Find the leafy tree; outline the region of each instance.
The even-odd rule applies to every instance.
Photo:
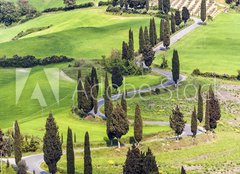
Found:
[[[81,70],[78,70],[78,83],[77,87],[78,101],[78,109],[81,109],[79,110],[83,109],[83,107],[85,100],[84,102],[85,91],[84,91],[82,82],[81,77]]]
[[[163,0],[163,9],[164,13],[168,14],[168,13],[170,10],[170,5],[171,7],[170,0]]]
[[[123,41],[122,46],[122,58],[123,60],[127,60],[128,58],[128,48],[129,50],[128,45],[125,41]]]
[[[148,12],[149,8],[149,0],[146,0],[146,9]]]
[[[179,107],[177,105],[176,108],[172,110],[172,115],[170,117],[170,126],[174,131],[176,135],[178,140],[179,140],[179,136],[183,133],[185,127],[185,123],[183,114],[180,111]]]
[[[106,117],[109,117],[111,115],[113,108],[111,98],[111,89],[109,85],[107,71],[105,77],[105,82],[104,97],[104,112]]]
[[[205,22],[206,18],[206,10],[207,12],[206,5],[206,0],[202,0],[201,3],[201,18],[202,22]]]
[[[19,0],[17,1],[18,7],[18,12],[19,12],[21,16],[28,15],[30,16],[31,15],[35,14],[37,12],[35,8],[30,5],[28,0]]]
[[[203,118],[203,100],[201,90],[201,85],[199,85],[198,94],[198,108],[197,117],[200,123],[202,122]]]
[[[182,22],[181,15],[179,10],[176,10],[175,15],[175,22],[178,27]]]
[[[158,167],[156,162],[155,157],[152,152],[150,148],[149,147],[147,153],[146,151],[146,155],[143,159],[143,173],[148,174],[159,174]]]
[[[85,94],[83,98],[84,104],[83,102],[83,107],[82,107],[84,112],[87,113],[88,113],[92,110],[93,106],[93,102],[92,95],[91,96],[92,91],[91,80],[89,76],[87,76],[86,75],[85,80],[84,86]]]
[[[180,67],[179,58],[177,50],[175,50],[173,51],[172,66],[172,76],[173,80],[175,83],[176,85],[179,79],[180,71]]]
[[[60,159],[62,155],[62,144],[60,139],[58,130],[58,126],[57,126],[53,116],[52,113],[50,113],[48,118],[47,119],[45,129],[46,127],[46,131],[43,140],[43,146],[44,160],[48,167],[50,173],[55,174],[57,170],[57,163]]]
[[[20,14],[19,16],[18,10],[14,3],[12,2],[4,1],[0,1],[0,8],[1,6],[0,11],[0,22],[4,24],[5,26],[9,26],[13,23],[19,21]]]
[[[188,7],[183,7],[182,12],[182,20],[184,21],[185,25],[190,17],[190,14],[188,9],[186,8]]]
[[[65,5],[67,6],[67,7],[76,5],[76,0],[63,0]]]
[[[126,94],[125,91],[122,95],[121,101],[121,105],[127,116],[127,103],[126,98]]]
[[[128,58],[129,60],[133,60],[134,56],[134,41],[133,32],[130,28],[129,33],[129,41],[128,46],[129,44],[128,49],[129,47],[128,54]]]
[[[150,43],[151,42],[146,42],[144,46],[142,56],[143,54],[143,59],[146,65],[146,66],[150,67],[155,57],[153,56],[155,56],[155,52],[154,52],[152,47]]]
[[[17,165],[18,169],[17,167],[17,174],[27,174],[27,170],[28,170],[26,163],[24,160],[21,160]]]
[[[160,41],[163,41],[164,35],[164,20],[165,19],[161,18],[160,25]]]
[[[209,95],[208,93],[206,99],[206,103],[205,118],[205,123],[204,127],[206,130],[207,131],[211,130],[210,129],[210,121],[209,106]]]
[[[197,131],[197,120],[196,109],[194,106],[194,109],[192,113],[191,124],[191,131],[193,135],[191,136],[196,137]]]
[[[84,149],[84,174],[92,174],[92,164],[91,153],[90,148],[89,135],[87,131],[85,134]]]
[[[182,165],[181,170],[181,174],[186,174],[186,171]]]
[[[129,125],[128,120],[126,116],[126,114],[122,108],[121,105],[117,104],[115,108],[114,108],[111,116],[109,120],[109,133],[110,131],[112,135],[118,139],[118,146],[120,149],[120,139],[123,135],[127,134],[127,133],[129,129]]]
[[[73,140],[72,135],[72,131],[68,126],[67,142],[66,154],[67,158],[67,173],[70,174],[74,174],[75,172],[75,164],[74,155]]]
[[[143,127],[143,123],[141,115],[141,111],[139,105],[136,105],[135,112],[134,127],[134,137],[138,144],[142,139]]]
[[[22,137],[21,135],[19,126],[17,121],[15,121],[14,128],[14,132],[13,136],[14,140],[14,149],[15,163],[17,164],[21,161],[22,157]]]
[[[143,30],[142,25],[139,30],[139,53],[142,53],[143,49],[145,43]]]
[[[144,34],[144,44],[145,44],[150,41],[149,38],[148,29],[145,25]]]
[[[176,32],[176,27],[175,16],[172,12],[171,17],[171,32],[174,33]]]
[[[164,22],[164,31],[163,42],[163,46],[167,48],[166,49],[169,47],[170,43],[170,33],[169,22],[170,21],[166,20]]]
[[[116,89],[122,85],[123,81],[123,77],[119,68],[120,67],[115,66],[113,69],[112,76],[112,87]]]

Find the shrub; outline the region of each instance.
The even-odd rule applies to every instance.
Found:
[[[107,6],[111,4],[111,2],[110,1],[104,2],[106,1],[99,1],[98,6]]]
[[[116,6],[114,7],[111,5],[109,5],[106,10],[106,12],[110,12],[119,13],[121,10],[121,8]]]

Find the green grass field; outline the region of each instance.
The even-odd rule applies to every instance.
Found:
[[[177,49],[179,53],[180,59],[181,68],[182,72],[192,73],[193,69],[198,68],[204,72],[215,72],[224,74],[225,73],[232,75],[236,75],[239,69],[239,55],[238,46],[240,43],[240,32],[239,28],[240,22],[240,13],[231,12],[224,14],[223,13],[216,17],[213,22],[211,22],[207,25],[199,28],[195,31],[189,34],[182,39],[171,47],[171,49],[167,51],[168,62],[171,63],[172,51],[173,49]],[[162,62],[161,56],[158,56],[155,60],[156,65]]]
[[[123,40],[128,41],[128,29],[133,28],[135,41],[134,42],[136,52],[138,49],[138,31],[140,26],[148,26],[150,17],[142,15],[140,16],[133,15],[129,16],[122,16],[107,14],[105,12],[105,7],[102,8],[95,8],[75,10],[67,12],[62,12],[46,14],[40,17],[27,22],[23,24],[11,27],[6,29],[1,27],[0,32],[0,56],[12,56],[16,54],[21,55],[34,55],[38,57],[44,57],[52,55],[64,55],[76,58],[95,58],[100,59],[102,55],[109,55],[112,49],[120,49]],[[48,26],[53,25],[51,28],[28,35],[17,41],[11,41],[12,38],[22,31],[35,27],[41,27]],[[156,24],[159,28],[159,20],[156,20]]]

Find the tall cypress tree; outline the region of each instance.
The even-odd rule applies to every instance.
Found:
[[[182,21],[180,11],[178,10],[176,10],[175,15],[175,22],[178,27],[180,25]]]
[[[202,22],[205,22],[206,18],[206,10],[207,12],[206,5],[206,0],[202,0],[201,5],[201,18]]]
[[[149,8],[149,0],[146,0],[146,9],[148,12]]]
[[[142,53],[145,42],[144,44],[144,35],[142,25],[139,30],[139,53]]]
[[[181,174],[186,174],[186,171],[182,165],[181,170]]]
[[[174,33],[176,32],[176,27],[175,16],[172,12],[171,17],[171,32]]]
[[[196,137],[197,131],[197,120],[196,109],[194,106],[194,109],[192,113],[191,123],[191,127],[192,137]]]
[[[179,134],[180,136],[183,132],[185,127],[185,123],[183,114],[180,111],[179,107],[177,105],[176,108],[172,110],[172,115],[170,117],[170,126],[174,131],[176,135],[178,140],[179,140]]]
[[[163,0],[163,9],[164,13],[168,14],[169,10],[170,12],[171,5],[170,0]]]
[[[121,101],[121,105],[127,116],[127,104],[125,91],[122,95]]]
[[[127,60],[128,58],[128,44],[124,41],[123,40],[122,47],[122,58],[123,60]]]
[[[75,164],[74,155],[73,140],[72,135],[72,131],[68,126],[67,142],[66,154],[67,158],[67,174],[74,174],[75,172]]]
[[[84,149],[84,174],[92,174],[92,164],[91,153],[90,148],[89,135],[87,131],[85,134]]]
[[[205,123],[204,127],[206,130],[207,131],[211,130],[210,129],[210,121],[209,106],[209,94],[207,94],[206,99],[206,103],[205,118]]]
[[[154,20],[150,19],[150,23],[149,27],[150,25],[149,30],[149,35],[150,41],[152,48],[155,44],[154,43],[154,32],[153,25],[153,21]]]
[[[17,164],[21,161],[22,155],[22,137],[21,135],[19,126],[17,121],[15,121],[14,126],[14,135],[13,133],[14,137],[13,136],[14,140],[14,149],[15,163]]]
[[[150,67],[155,57],[153,56],[155,56],[155,52],[154,52],[152,47],[149,41],[145,42],[145,43],[142,55],[143,55],[143,59],[146,65],[146,66]]]
[[[183,7],[182,12],[182,20],[184,21],[185,25],[190,17],[190,14],[188,9],[186,8],[188,7]]]
[[[129,7],[128,0],[124,0],[124,5],[126,10],[128,10],[128,5]]]
[[[123,77],[119,67],[118,66],[114,66],[116,67],[113,67],[112,74],[112,87],[116,89],[122,85],[123,83]]]
[[[87,113],[89,113],[93,108],[93,101],[91,93],[92,89],[91,80],[89,76],[86,76],[85,79],[84,88],[85,92],[84,99],[83,107],[82,107],[84,112]]]
[[[114,139],[114,133],[111,131],[115,129],[114,128],[112,122],[112,113],[109,115],[108,116],[106,122],[106,132],[111,144],[112,147],[113,142],[112,144],[112,140]],[[110,99],[109,103],[109,107],[112,108],[113,108],[112,102]]]
[[[179,79],[180,69],[180,67],[179,58],[177,50],[175,50],[173,51],[172,66],[172,76],[173,80],[175,83],[176,85]]]
[[[154,45],[158,44],[157,43],[157,34],[156,25],[154,17],[152,21],[153,25],[153,31],[154,41]]]
[[[138,144],[142,139],[143,127],[143,123],[141,115],[141,111],[139,105],[136,105],[135,112],[134,127],[134,137]]]
[[[168,19],[164,21],[164,31],[163,42],[163,46],[167,48],[166,49],[170,46],[170,31],[169,24],[169,20]]]
[[[85,92],[83,88],[83,85],[81,79],[81,70],[78,70],[78,83],[77,87],[78,101],[78,109],[83,109],[84,101]]]
[[[62,155],[62,145],[59,134],[58,130],[58,126],[57,126],[53,116],[52,113],[50,113],[48,118],[47,119],[45,129],[46,127],[46,131],[43,140],[43,144],[44,160],[48,167],[50,173],[55,174],[57,170],[57,163],[60,159]]]
[[[158,9],[161,13],[163,10],[163,0],[158,0]]]
[[[198,108],[197,117],[200,123],[202,122],[203,118],[203,100],[201,90],[201,85],[199,85],[198,92]]]
[[[129,44],[128,49],[128,58],[129,60],[133,60],[134,56],[134,39],[133,32],[130,28],[129,33],[129,41],[128,46]]]
[[[165,19],[161,18],[160,23],[160,41],[163,41],[164,35],[164,20]]]
[[[97,90],[98,91],[96,91],[98,95],[99,87],[99,82],[97,74],[97,71],[95,67],[92,67],[91,74],[91,84],[93,88],[95,84]]]
[[[144,45],[148,43],[149,42],[149,38],[148,29],[145,25],[144,32],[144,42],[145,40]]]
[[[146,155],[143,159],[143,173],[148,174],[148,173],[151,174],[158,174],[159,172],[155,158],[155,157],[152,152],[150,148],[149,147],[147,153],[146,151]]]
[[[113,109],[111,101],[111,89],[109,85],[108,76],[106,71],[105,78],[105,82],[104,97],[104,112],[106,117],[110,116],[112,112]]]
[[[97,85],[95,85],[95,82],[92,88],[92,95],[91,93],[93,100],[93,105],[94,113],[97,114],[98,110],[98,98],[97,100],[98,96],[97,89]]]

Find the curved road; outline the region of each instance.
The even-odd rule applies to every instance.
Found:
[[[28,170],[31,174],[34,170],[36,174],[48,174],[48,173],[40,168],[41,163],[44,161],[43,156],[43,154],[36,154],[38,155],[34,155],[23,157],[27,165],[28,169]],[[161,89],[174,85],[174,83],[172,80],[172,76],[171,72],[166,71],[154,68],[151,70],[165,76],[167,80],[166,82],[156,86],[148,88],[133,91],[126,93],[129,95],[133,95],[139,93],[146,92],[150,90],[158,88]],[[186,35],[200,26],[201,26],[201,20],[197,18],[191,18],[195,21],[194,22],[193,24],[181,30],[172,36],[171,37],[171,42],[170,46],[175,43]],[[169,123],[168,122],[154,121],[144,121],[145,124],[156,125],[169,125]],[[181,136],[188,136],[192,134],[190,125],[186,124],[183,135]],[[104,101],[103,99],[99,99],[98,103],[99,107],[97,115],[101,116],[102,117],[106,117],[100,112],[100,108],[104,105]],[[161,44],[156,46],[154,49],[155,52],[158,53],[163,50],[165,50],[162,43]],[[113,101],[114,100],[121,98],[121,94],[117,94],[112,96]],[[15,165],[15,160],[12,158],[9,159],[10,164]],[[204,128],[198,128],[198,133],[204,132]],[[180,82],[185,80],[185,77],[181,75],[179,81]],[[3,161],[7,162],[7,159],[3,159]]]

